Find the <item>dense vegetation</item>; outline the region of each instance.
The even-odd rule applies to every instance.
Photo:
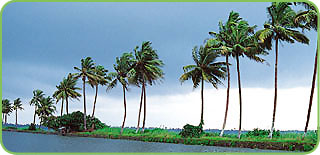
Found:
[[[56,117],[54,116],[49,117],[43,124],[45,126],[52,129],[57,130],[58,130],[59,127],[66,127],[71,132],[75,131],[79,132],[80,131],[84,131],[84,126],[83,122],[84,115],[82,112],[78,111],[70,114],[65,114],[61,116]],[[93,127],[93,129],[101,129],[107,126],[99,120],[100,119],[94,117],[86,116],[88,126]]]

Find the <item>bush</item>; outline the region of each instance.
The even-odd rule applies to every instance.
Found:
[[[57,117],[53,116],[50,117],[44,121],[43,125],[49,128],[56,130],[61,127],[65,127],[71,131],[83,131],[84,129],[83,119],[84,115],[82,112],[78,111],[70,114],[67,114],[60,116]],[[100,129],[106,127],[106,125],[96,118],[92,118],[89,116],[86,117],[87,123],[87,128],[90,129],[94,123],[94,129]]]
[[[36,128],[35,124],[31,123],[28,128],[28,130],[36,130]]]
[[[186,137],[193,137],[198,138],[203,134],[203,130],[202,123],[200,123],[199,126],[195,126],[188,124],[185,125],[182,130],[179,134],[180,136],[185,138]]]
[[[267,130],[255,128],[253,131],[249,131],[246,135],[248,137],[268,137],[270,133],[270,130]],[[280,132],[279,130],[275,131],[274,129],[273,133],[273,137],[280,137]]]

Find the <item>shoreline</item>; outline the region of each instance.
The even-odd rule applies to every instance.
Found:
[[[176,144],[193,145],[198,145],[226,147],[247,148],[254,149],[275,150],[294,151],[298,151],[307,152],[313,150],[316,144],[308,143],[286,142],[264,142],[248,141],[220,140],[216,140],[201,138],[175,138],[175,139],[163,137],[163,138],[158,137],[138,136],[128,136],[114,135],[88,134],[84,134],[80,132],[75,133],[68,133],[64,136],[73,137],[86,137],[95,138],[116,139],[120,139],[147,142],[170,143]],[[57,132],[36,131],[26,130],[4,129],[1,131],[18,132],[30,133],[37,134],[58,135],[63,136]]]

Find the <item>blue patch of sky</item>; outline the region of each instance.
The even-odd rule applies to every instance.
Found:
[[[205,38],[210,38],[208,31],[218,31],[218,22],[227,20],[230,11],[239,12],[241,17],[249,22],[249,24],[258,26],[257,30],[263,28],[263,24],[268,20],[266,8],[270,3],[255,2],[247,3],[236,3],[232,2],[218,3],[95,3],[63,3],[17,2],[5,6],[3,14],[3,49],[2,53],[3,83],[3,96],[14,98],[18,96],[31,97],[33,89],[41,89],[50,94],[54,91],[56,85],[70,72],[75,72],[72,67],[80,65],[80,59],[88,56],[92,57],[95,62],[104,66],[111,71],[116,57],[125,52],[131,52],[135,46],[141,45],[142,41],[152,41],[154,47],[165,64],[163,68],[165,75],[164,82],[149,89],[148,94],[164,94],[181,93],[192,90],[191,81],[186,82],[182,87],[178,79],[183,72],[182,67],[193,63],[191,56],[191,51],[194,46],[203,44]],[[316,32],[304,32],[310,39],[310,45],[281,43],[279,49],[279,88],[294,87],[302,86],[306,87],[310,86],[316,46]],[[245,58],[240,59],[241,78],[243,87],[253,87],[272,88],[274,79],[274,51],[270,50],[268,56],[263,56],[270,65],[256,63]],[[237,81],[235,60],[231,59],[231,87],[237,88]],[[114,89],[109,94],[113,96],[122,95],[121,89]],[[132,96],[140,93],[139,88],[131,88]],[[224,61],[223,57],[218,61]],[[294,7],[298,10],[303,8]]]

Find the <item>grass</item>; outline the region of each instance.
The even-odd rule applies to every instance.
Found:
[[[125,128],[121,136],[120,133],[121,128],[117,127],[106,127],[101,129],[95,130],[91,132],[82,132],[72,133],[75,135],[85,135],[94,137],[99,136],[114,138],[131,139],[149,142],[177,143],[179,143],[190,145],[204,145],[215,146],[238,147],[245,147],[254,148],[271,149],[288,150],[292,150],[309,151],[313,149],[317,142],[318,138],[316,131],[309,131],[306,135],[306,137],[302,140],[303,133],[281,133],[279,137],[275,137],[271,139],[266,136],[251,136],[245,133],[241,135],[241,139],[237,139],[237,134],[226,134],[222,137],[219,136],[219,133],[207,132],[203,134],[200,138],[184,138],[179,135],[179,132],[168,131],[168,130],[158,128],[152,129],[146,129],[144,133],[135,133],[136,130],[134,129]],[[37,128],[34,132],[48,132],[48,131]],[[22,130],[29,131],[27,127],[22,128],[18,128],[17,130]],[[15,127],[4,127],[4,129],[15,129]]]

